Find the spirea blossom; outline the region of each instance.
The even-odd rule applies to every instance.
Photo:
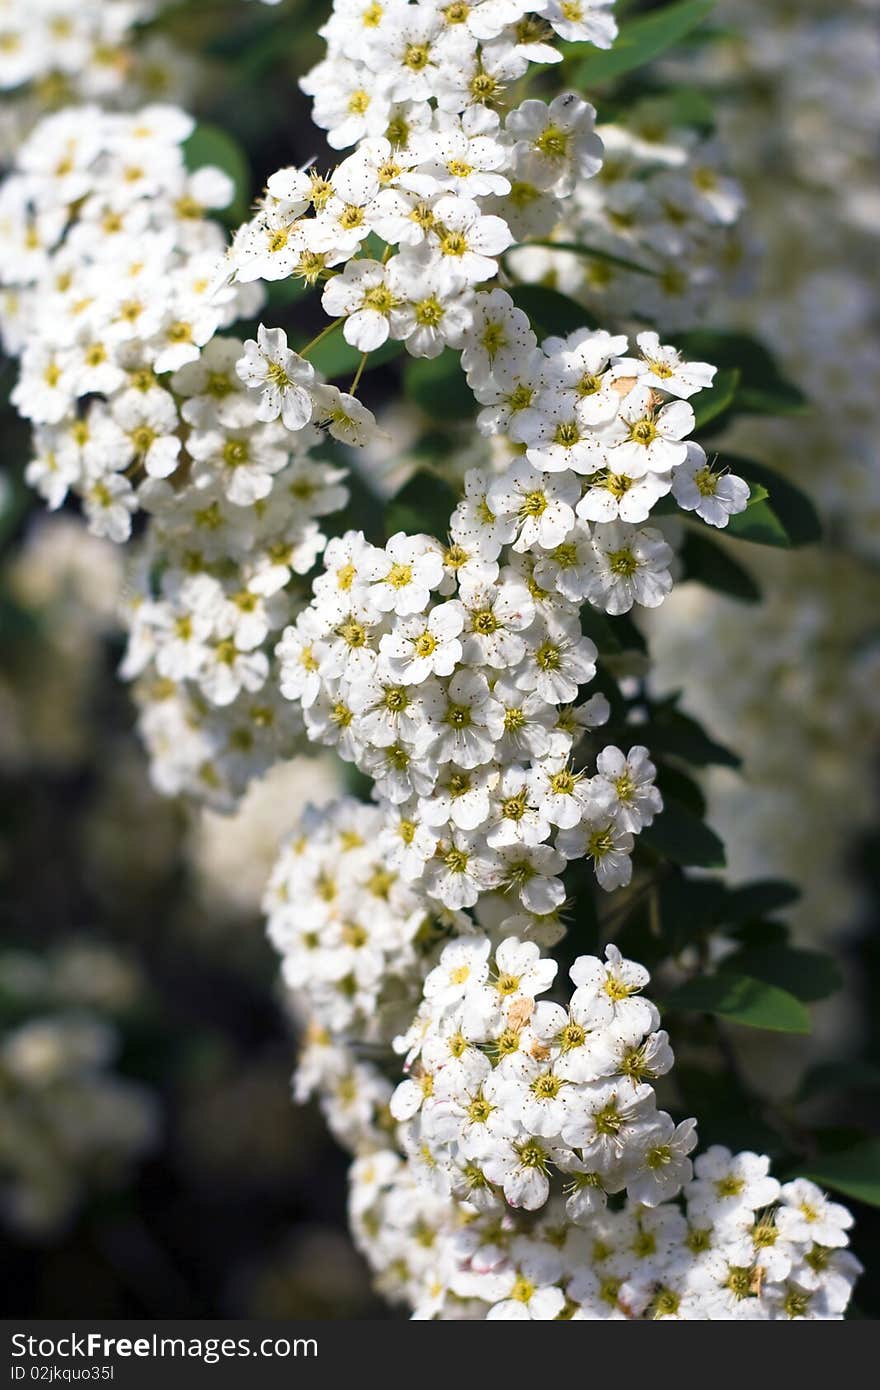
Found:
[[[272,872],[264,903],[291,1007],[304,1039],[293,1091],[317,1098],[336,1138],[352,1152],[351,1224],[384,1292],[423,1318],[839,1318],[858,1267],[845,1248],[849,1215],[803,1179],[781,1187],[763,1156],[711,1147],[696,1158],[696,1120],[660,1108],[654,1085],[674,1064],[645,969],[609,940],[601,954],[570,954],[567,973],[546,953],[563,938],[583,870],[608,894],[631,883],[636,838],[664,811],[648,737],[628,715],[603,742],[612,709],[597,680],[596,622],[662,606],[677,574],[675,510],[718,528],[748,505],[748,484],[712,463],[693,433],[717,370],[666,340],[697,313],[728,246],[742,199],[715,146],[639,112],[627,123],[598,125],[596,109],[576,91],[522,95],[531,65],[554,66],[565,42],[611,46],[617,31],[609,0],[479,0],[468,6],[338,0],[322,30],[327,54],[301,82],[338,163],[277,169],[227,247],[210,211],[229,205],[234,189],[219,169],[188,170],[181,150],[193,123],[179,108],[153,105],[130,117],[74,108],[41,123],[0,193],[5,338],[22,363],[12,400],[35,429],[28,479],[54,509],[76,495],[93,531],[123,544],[142,526],[126,600],[129,640],[122,673],[134,682],[157,785],[231,809],[252,779],[306,741],[333,749],[370,784],[370,803],[347,797],[304,816]],[[389,451],[367,403],[372,353],[456,364],[477,423],[449,474],[459,499],[416,532],[335,521],[349,499],[340,445]],[[293,279],[327,318],[312,342],[267,321],[234,336],[235,320],[271,314],[261,285]],[[546,333],[520,289],[549,280],[585,310],[563,333]],[[309,353],[333,332],[357,357],[347,390],[322,378]]]

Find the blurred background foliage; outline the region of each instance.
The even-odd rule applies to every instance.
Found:
[[[0,878],[0,1214],[4,1310],[34,1317],[388,1317],[346,1235],[344,1160],[315,1112],[290,1105],[291,1033],[259,913],[260,887],[278,841],[316,790],[330,795],[337,775],[321,762],[271,776],[231,825],[152,794],[128,696],[114,673],[122,650],[112,600],[124,580],[117,558],[66,515],[48,519],[21,480],[29,432],[7,403],[15,369],[0,367],[4,473],[0,501]],[[703,819],[706,804],[695,768],[732,762],[727,750],[671,703],[651,705],[645,740],[657,755],[669,810],[644,839],[641,893],[599,904],[584,880],[572,955],[610,936],[651,968],[687,946],[711,960],[711,937],[725,933],[727,980],[708,974],[667,990],[663,1002],[678,1057],[670,1109],[699,1115],[702,1141],[759,1148],[847,1194],[857,1216],[853,1247],[868,1268],[855,1297],[861,1315],[880,1315],[880,1178],[875,1140],[880,1090],[880,1029],[871,1003],[880,991],[880,832],[851,847],[848,869],[862,884],[860,916],[831,956],[798,939],[796,897],[784,883],[732,891],[707,872],[723,864],[723,848]],[[192,162],[217,161],[236,177],[240,197],[228,220],[238,222],[270,173],[284,164],[334,164],[295,81],[323,52],[316,29],[325,7],[298,0],[271,9],[234,0],[189,0],[166,7],[151,27],[201,60]],[[377,494],[356,481],[350,513],[365,530],[423,529],[450,508],[442,472],[463,445],[455,387],[435,363],[380,363],[369,371],[372,408],[398,394],[402,375],[415,413],[406,422],[408,468],[383,484],[386,494],[412,473],[385,523]],[[567,58],[571,77],[607,116],[662,90],[657,68],[639,66],[656,55],[659,30],[687,46],[725,36],[719,25],[693,29],[713,8],[701,0],[669,6],[623,2],[624,42],[612,53]],[[745,602],[756,598],[747,559],[753,543],[779,544],[778,525],[798,543],[815,543],[815,517],[799,493],[786,494],[770,477],[770,507],[756,492],[743,541],[721,548],[694,531],[684,553],[688,574]],[[749,363],[771,390],[767,413],[802,405],[798,392],[740,343],[725,362],[718,333],[690,345],[723,367],[700,438],[719,436],[738,410],[756,409]],[[640,632],[626,620],[596,621],[605,682],[617,720],[646,698],[644,690],[622,697],[642,669]],[[303,342],[324,323],[316,295],[302,302],[284,285],[271,288],[272,320]],[[712,126],[712,103],[686,82],[664,96],[697,125]],[[554,291],[534,287],[530,308],[550,331],[566,331]],[[322,365],[331,375],[348,365],[330,356]]]

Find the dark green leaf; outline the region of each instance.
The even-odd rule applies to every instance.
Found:
[[[804,1002],[813,1002],[831,995],[842,987],[843,982],[840,970],[835,960],[825,953],[793,947],[783,944],[754,945],[744,947],[725,960],[725,967],[783,988]]]
[[[817,1064],[809,1068],[802,1080],[795,1097],[797,1103],[808,1101],[825,1092],[843,1093],[880,1090],[880,1067],[858,1059],[849,1059],[842,1061],[831,1061]]]
[[[701,430],[710,422],[730,408],[737,396],[737,390],[740,379],[740,374],[737,368],[722,368],[716,374],[711,387],[700,392],[694,399],[695,430]]]
[[[266,297],[269,304],[279,308],[298,302],[312,292],[312,288],[303,279],[291,276],[287,279],[267,282],[265,286]]]
[[[628,614],[613,617],[603,613],[586,602],[581,609],[581,624],[583,632],[594,641],[600,655],[609,656],[617,655],[625,651],[647,652],[647,645],[644,636],[636,624]]]
[[[813,543],[821,538],[822,528],[818,514],[810,498],[798,487],[769,467],[738,455],[721,453],[714,466],[726,469],[742,477],[751,485],[755,483],[764,488],[768,497],[767,506],[783,529],[789,543],[795,547]],[[728,527],[728,533],[743,535],[742,528],[734,530],[732,523],[739,519],[734,517]],[[749,508],[741,515],[748,516]]]
[[[761,591],[747,570],[732,559],[720,545],[708,536],[696,531],[689,531],[681,551],[681,558],[684,564],[685,578],[698,581],[709,587],[745,602],[758,602],[761,597]]]
[[[388,536],[403,530],[409,534],[428,533],[442,540],[447,536],[450,516],[458,501],[458,496],[444,480],[431,473],[420,471],[411,478],[389,504],[386,522]]]
[[[820,1185],[874,1206],[880,1206],[880,1139],[867,1139],[846,1150],[826,1155],[814,1161],[808,1161],[797,1169],[797,1175],[805,1177]]]
[[[738,924],[760,916],[771,914],[797,901],[801,894],[797,886],[782,880],[762,880],[733,889],[725,888],[715,921],[720,924]]]
[[[541,338],[551,335],[566,336],[570,333],[585,327],[595,327],[595,322],[585,309],[558,291],[545,286],[528,284],[513,287],[510,291],[514,303],[529,315],[535,333]]]
[[[39,502],[39,498],[32,488],[26,485],[18,469],[7,468],[4,473],[0,488],[0,547],[5,546],[15,535],[17,530],[30,511],[35,509]]]
[[[706,800],[700,787],[695,781],[680,769],[665,766],[658,769],[657,784],[665,800],[673,798],[684,805],[698,816],[703,817],[706,811]]]
[[[624,649],[610,618],[587,603],[582,606],[580,622],[583,633],[593,641],[600,656],[617,655]]]
[[[37,614],[30,609],[20,604],[13,596],[6,592],[5,587],[0,590],[0,635],[6,648],[16,643],[31,641],[38,636],[41,629],[41,621]]]
[[[739,942],[742,947],[755,948],[764,948],[768,946],[785,946],[789,939],[790,933],[787,925],[775,919],[753,918],[729,930],[729,935]]]
[[[724,867],[725,861],[724,847],[718,836],[693,811],[675,799],[670,799],[665,803],[663,812],[656,818],[653,824],[642,832],[642,840],[663,857],[681,865],[714,868]]]
[[[690,980],[672,992],[663,1002],[667,1009],[715,1014],[745,1026],[783,1032],[805,1034],[810,1032],[810,1017],[802,1002],[784,990],[765,982],[726,971]]]
[[[661,272],[602,248],[575,242],[547,240],[535,240],[525,244],[544,247],[560,251],[566,251],[629,271],[650,276],[658,276]]]
[[[682,0],[649,14],[635,18],[622,24],[618,36],[610,50],[593,50],[576,68],[575,77],[578,84],[590,85],[607,81],[644,65],[674,45],[706,19],[714,7],[714,0]]]
[[[752,480],[750,484],[750,497],[745,511],[730,516],[725,532],[726,536],[750,541],[754,543],[786,548],[790,547],[791,543],[785,528],[768,500],[769,496],[766,488]]]
[[[469,418],[474,414],[475,402],[460,365],[459,354],[448,348],[435,359],[413,359],[407,363],[404,373],[404,385],[407,396],[431,417],[449,424]]]
[[[670,126],[686,126],[705,134],[712,134],[716,125],[716,116],[712,101],[703,90],[693,87],[678,87],[656,99],[638,107],[632,124],[638,134],[642,134],[655,108]]]
[[[330,334],[308,353],[309,360],[329,381],[347,377],[353,378],[360,365],[363,354],[344,340],[341,328]],[[390,340],[368,355],[365,369],[370,370],[396,358],[403,350],[403,343]],[[343,381],[343,388],[349,383]]]
[[[744,413],[770,414],[800,413],[809,407],[801,390],[783,375],[770,351],[759,341],[745,334],[720,330],[700,329],[678,335],[677,342],[686,356],[693,360],[706,360],[719,368],[735,368],[741,374],[734,407]]]
[[[684,1113],[699,1116],[701,1148],[715,1143],[732,1146],[734,1150],[750,1150],[774,1156],[780,1151],[780,1136],[766,1123],[754,1098],[731,1069],[699,1067],[677,1058],[675,1070],[676,1087],[681,1096]]]
[[[839,1093],[880,1090],[880,1067],[855,1058],[842,1061],[831,1061],[817,1064],[809,1068],[802,1079],[795,1098],[799,1104],[827,1091]]]
[[[195,170],[206,165],[218,167],[231,178],[235,188],[234,199],[225,214],[226,220],[237,225],[247,217],[251,196],[251,175],[246,155],[239,143],[223,129],[208,123],[199,123],[183,146],[186,165],[189,170]]]
[[[702,728],[696,720],[676,709],[670,703],[655,710],[654,717],[641,731],[647,746],[658,756],[672,756],[697,766],[719,765],[737,768],[741,761],[737,755],[710,737]]]

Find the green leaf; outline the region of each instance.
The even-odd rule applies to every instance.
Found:
[[[845,1150],[825,1155],[814,1161],[808,1161],[796,1170],[796,1175],[805,1177],[820,1185],[874,1206],[880,1206],[880,1139],[867,1139]]]
[[[705,136],[715,131],[716,121],[715,108],[706,93],[698,88],[675,88],[664,95],[659,102],[660,109],[666,108],[671,125],[688,125]]]
[[[739,369],[733,368],[721,368],[716,374],[711,387],[700,392],[694,399],[695,430],[703,429],[709,422],[730,408],[737,396],[737,390],[740,379]]]
[[[670,799],[665,803],[663,812],[656,818],[652,825],[642,831],[642,840],[663,857],[681,865],[714,868],[723,868],[725,863],[724,847],[719,837],[689,807],[674,799]]]
[[[750,541],[754,543],[786,548],[790,547],[791,543],[784,526],[768,501],[769,495],[766,488],[752,480],[750,484],[750,496],[745,510],[730,517],[724,532],[727,536]]]
[[[623,23],[617,38],[609,51],[595,50],[578,65],[575,75],[577,83],[587,85],[609,81],[647,63],[677,43],[704,20],[714,8],[714,0],[682,0],[682,2],[666,6],[662,9]]]
[[[595,328],[595,322],[584,308],[558,291],[545,286],[528,284],[516,286],[509,291],[515,304],[528,314],[534,330],[539,338],[551,335],[565,336],[583,327]]]
[[[341,328],[329,335],[308,352],[308,360],[329,380],[354,376],[360,365],[363,354],[344,340]],[[403,343],[390,340],[368,355],[365,370],[370,370],[396,358],[403,350]]]
[[[698,816],[703,817],[706,811],[706,799],[699,785],[690,777],[679,769],[664,766],[659,768],[656,782],[666,802],[670,797],[680,802]]]
[[[764,945],[756,944],[744,947],[725,960],[725,967],[778,986],[805,1002],[814,1002],[838,991],[844,982],[835,958],[825,953],[778,944]]]
[[[822,538],[822,528],[820,518],[810,498],[794,484],[771,468],[739,455],[721,453],[717,458],[714,466],[726,469],[744,478],[750,485],[756,484],[765,490],[767,508],[783,531],[790,545],[796,547],[813,543]],[[732,517],[726,533],[750,539],[758,537],[743,537],[742,526],[733,528],[740,517]],[[780,544],[777,540],[762,543]],[[748,516],[748,509],[741,516]]]
[[[676,1087],[680,1095],[683,1113],[698,1116],[701,1149],[713,1144],[730,1145],[735,1151],[750,1150],[773,1156],[780,1150],[780,1136],[767,1124],[755,1099],[734,1072],[722,1066],[697,1066],[677,1056],[675,1070]]]
[[[298,302],[312,292],[312,288],[301,278],[292,276],[287,279],[266,282],[264,288],[267,301],[273,308],[281,308]]]
[[[29,512],[36,509],[39,499],[34,490],[26,485],[19,469],[6,468],[0,481],[0,547],[4,546],[13,539],[17,530]]]
[[[448,533],[450,516],[459,499],[455,491],[442,479],[436,475],[425,471],[418,471],[404,486],[388,505],[386,521],[387,532],[389,536],[401,531],[411,534],[428,533],[442,540]]]
[[[749,572],[731,558],[723,548],[708,536],[696,531],[688,531],[681,553],[686,578],[700,582],[707,586],[745,602],[758,602],[761,597],[761,591]]]
[[[475,409],[475,399],[467,384],[457,352],[447,348],[435,359],[411,359],[404,368],[404,385],[407,396],[432,418],[448,424],[472,417]]]
[[[804,1034],[810,1032],[810,1017],[802,1002],[784,990],[765,982],[724,970],[712,975],[702,976],[686,982],[665,998],[664,1008],[684,1011],[708,1013],[726,1018],[744,1026],[782,1032]]]
[[[623,646],[610,618],[589,604],[584,604],[581,610],[580,619],[582,632],[594,642],[600,656],[618,655],[622,652]]]
[[[741,373],[735,408],[739,412],[776,415],[803,412],[810,406],[802,391],[781,372],[772,354],[762,343],[746,334],[721,330],[698,329],[678,335],[677,342],[683,353],[692,360],[705,360],[720,368],[735,368]]]
[[[843,1093],[880,1090],[880,1067],[858,1059],[849,1059],[842,1061],[831,1061],[817,1064],[809,1068],[803,1077],[795,1097],[796,1103],[803,1103],[826,1091]]]
[[[660,275],[659,271],[602,248],[576,242],[548,240],[534,240],[523,244],[548,248],[560,251],[566,251],[592,259],[626,270],[644,275],[656,277]]]
[[[186,167],[192,171],[206,165],[218,167],[231,178],[235,188],[234,199],[224,214],[225,220],[237,225],[247,217],[251,196],[251,175],[246,155],[238,141],[218,126],[200,122],[183,146]]]
[[[697,767],[716,765],[738,768],[742,760],[737,755],[710,737],[694,719],[675,708],[672,701],[663,705],[655,708],[654,718],[641,728],[643,739],[654,755],[676,757]]]
[[[734,925],[775,912],[794,903],[801,895],[800,888],[783,880],[761,880],[734,889],[724,888],[723,896],[714,920],[719,924]]]

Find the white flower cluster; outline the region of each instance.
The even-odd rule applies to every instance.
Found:
[[[693,1172],[688,1154],[696,1143],[694,1119],[675,1126],[667,1113],[657,1110],[652,1081],[669,1070],[674,1059],[654,1005],[640,996],[649,972],[609,945],[604,962],[595,957],[579,956],[569,972],[575,988],[567,1005],[538,999],[553,985],[558,965],[541,954],[537,944],[508,936],[493,950],[489,939],[480,935],[448,945],[424,983],[424,1000],[408,1033],[396,1044],[414,1073],[393,1094],[390,1111],[404,1125],[403,1143],[416,1169],[423,1164],[456,1196],[483,1210],[504,1210],[505,1204],[532,1212],[545,1206],[553,1186],[568,1191],[565,1209],[568,1220],[580,1225],[605,1208],[608,1194],[626,1190],[633,1200],[651,1208],[676,1195]]]
[[[810,398],[810,415],[738,421],[724,447],[765,460],[810,494],[822,517],[829,543],[784,553],[751,546],[747,562],[767,595],[759,611],[698,590],[679,589],[653,622],[651,640],[660,689],[685,689],[686,707],[745,757],[743,780],[714,771],[708,781],[710,818],[724,839],[732,877],[784,876],[803,887],[796,927],[817,942],[848,932],[861,909],[859,875],[852,871],[852,845],[877,812],[874,758],[864,752],[880,746],[880,709],[877,696],[880,649],[872,616],[880,602],[876,561],[880,552],[880,473],[876,449],[880,359],[874,291],[878,210],[875,134],[880,113],[880,33],[872,0],[862,0],[830,13],[820,0],[806,0],[792,13],[751,0],[721,0],[718,22],[737,26],[737,37],[704,50],[698,66],[676,64],[676,74],[691,84],[696,76],[716,106],[725,145],[739,154],[738,173],[747,191],[750,223],[760,247],[754,289],[738,303],[715,309],[773,348],[783,369]]]
[[[510,223],[520,241],[535,239],[539,244],[520,246],[510,254],[510,267],[524,282],[551,283],[587,308],[606,317],[634,315],[660,322],[669,330],[692,324],[718,294],[737,259],[736,227],[744,202],[740,185],[726,173],[726,155],[719,143],[675,122],[661,104],[648,101],[627,111],[624,123],[597,125],[604,150],[603,164],[594,181],[578,183],[567,197],[547,200],[532,183],[517,183]]]
[[[264,899],[269,936],[282,957],[285,984],[307,997],[311,1015],[334,1039],[390,1043],[397,1029],[408,1022],[419,999],[424,969],[420,961],[441,936],[429,920],[425,901],[388,866],[383,839],[384,819],[379,809],[347,798],[319,811],[307,810],[294,836],[287,842],[273,870]]]
[[[409,1305],[419,1319],[562,1320],[747,1320],[840,1319],[861,1266],[846,1248],[851,1215],[804,1178],[781,1185],[768,1172],[768,1159],[750,1152],[735,1154],[715,1145],[694,1160],[695,1177],[684,1187],[682,1198],[650,1207],[630,1199],[573,1225],[556,1197],[538,1215],[509,1210],[503,1216],[475,1209],[472,1203],[445,1199],[414,1179],[410,1164],[388,1147],[364,1154],[352,1165],[349,1212],[358,1243],[374,1271],[377,1287],[391,1300]]]
[[[22,360],[12,399],[20,413],[34,424],[34,455],[26,475],[54,510],[72,492],[79,496],[92,532],[122,543],[130,538],[134,514],[141,509],[152,517],[130,604],[131,638],[123,672],[140,678],[144,734],[154,756],[154,779],[165,792],[189,791],[228,806],[254,776],[289,751],[298,722],[268,684],[267,638],[290,618],[289,580],[310,570],[325,541],[316,519],[345,504],[342,471],[309,455],[323,437],[318,423],[349,441],[369,426],[369,411],[319,379],[305,360],[295,359],[311,394],[294,419],[285,401],[283,424],[243,382],[260,369],[242,341],[214,335],[260,303],[259,287],[216,283],[224,246],[223,232],[206,214],[229,203],[234,189],[228,176],[211,166],[188,171],[182,147],[195,123],[176,107],[150,106],[132,115],[106,114],[93,107],[69,109],[43,120],[19,151],[16,169],[0,190],[0,236],[6,292],[2,320],[5,342]],[[293,359],[278,334],[259,331],[277,384],[283,365]]]
[[[0,89],[11,91],[26,84],[53,81],[64,85],[80,99],[103,100],[118,91],[128,76],[129,61],[126,47],[134,27],[155,15],[163,0],[52,0],[1,0],[0,17]]]
[[[525,75],[530,63],[559,63],[558,40],[587,42],[602,48],[610,47],[618,31],[609,0],[578,0],[572,5],[553,0],[471,0],[468,4],[437,0],[336,0],[330,19],[319,32],[327,40],[327,56],[302,82],[303,89],[315,97],[314,120],[328,132],[328,144],[337,149],[394,131],[397,144],[406,145],[405,133],[430,124],[430,99],[435,99],[440,112],[453,113],[494,106],[510,84]],[[560,153],[560,131],[543,142],[551,164]],[[468,146],[453,137],[451,153],[467,158]]]
[[[598,138],[593,107],[576,94],[519,100],[529,65],[559,61],[558,39],[609,46],[616,32],[608,0],[479,0],[466,6],[430,0],[339,0],[324,30],[328,56],[303,82],[333,149],[357,147],[332,170],[281,168],[218,266],[223,238],[204,213],[231,200],[230,182],[215,169],[187,173],[181,147],[193,127],[179,110],[154,106],[129,117],[68,110],[36,129],[0,197],[6,337],[23,362],[13,401],[38,431],[29,477],[54,507],[76,492],[95,531],[125,542],[141,508],[147,535],[132,582],[126,675],[135,678],[157,784],[231,807],[253,777],[293,751],[300,728],[372,779],[375,806],[345,800],[307,817],[278,860],[266,897],[270,928],[306,1038],[295,1094],[318,1095],[333,1133],[355,1153],[351,1220],[384,1289],[425,1317],[840,1317],[857,1267],[842,1250],[850,1217],[809,1186],[780,1188],[762,1157],[711,1150],[691,1164],[695,1125],[658,1110],[653,1085],[673,1064],[656,1008],[639,996],[648,972],[615,950],[574,962],[571,997],[551,998],[557,966],[540,953],[562,937],[568,863],[586,858],[606,891],[630,882],[633,839],[663,809],[648,748],[608,746],[578,757],[578,740],[610,717],[604,695],[583,699],[598,657],[580,614],[584,604],[613,616],[660,605],[672,588],[673,548],[650,519],[664,498],[718,528],[748,504],[747,484],[715,469],[694,440],[693,397],[713,384],[713,366],[685,360],[650,327],[629,337],[587,327],[541,341],[517,299],[517,280],[556,279],[573,263],[572,295],[588,302],[584,263],[599,265],[603,304],[639,323],[691,315],[721,230],[736,220],[740,193],[690,141],[610,128]],[[465,471],[464,496],[438,535],[396,533],[380,546],[355,529],[327,540],[320,521],[345,506],[344,471],[314,453],[325,431],[346,446],[377,440],[375,421],[357,395],[369,354],[391,343],[424,360],[453,348],[477,405],[481,465]],[[216,336],[262,303],[258,282],[293,278],[320,289],[327,327],[297,353],[282,330],[260,325],[253,339]],[[308,353],[334,331],[363,357],[347,392],[323,382]],[[565,242],[590,238],[596,251],[560,264]],[[602,275],[636,256],[653,274]],[[395,1040],[409,1073],[396,1087]],[[324,555],[309,597],[302,579]]]
[[[568,860],[589,856],[605,889],[630,881],[632,839],[661,807],[646,749],[602,751],[593,777],[571,763],[572,750],[583,731],[607,720],[608,702],[599,695],[577,706],[578,690],[595,676],[596,645],[582,633],[575,604],[530,582],[524,571],[454,545],[445,549],[431,537],[396,535],[385,548],[371,547],[360,533],[347,533],[327,545],[325,572],[315,581],[315,597],[276,647],[282,693],[300,705],[310,740],[332,746],[374,779],[377,798],[388,810],[397,840],[388,846],[389,863],[449,909],[471,908],[483,891],[506,890],[528,915],[547,916],[561,907],[565,894],[559,876]],[[658,536],[653,554],[669,550]]]
[[[106,949],[73,944],[49,957],[9,950],[0,955],[0,980],[6,1001],[27,1010],[27,1017],[0,1032],[0,1220],[29,1235],[44,1235],[66,1222],[86,1193],[122,1181],[131,1165],[155,1143],[158,1116],[154,1098],[145,1088],[115,1073],[114,1066],[119,1046],[118,1032],[97,1010],[129,1005],[135,984],[125,964]]]
[[[183,99],[193,85],[194,65],[160,35],[142,30],[164,7],[168,0],[0,0],[0,92],[5,93],[0,120],[0,164],[4,164],[42,115],[70,104],[100,102],[104,107],[131,108],[149,100]]]
[[[649,973],[609,945],[604,960],[582,955],[569,969],[574,991],[563,1001],[555,990],[557,967],[533,942],[512,936],[508,909],[486,894],[474,909],[480,928],[465,911],[440,912],[389,868],[382,811],[347,800],[307,816],[279,860],[266,896],[270,936],[282,955],[284,976],[306,1036],[294,1087],[298,1101],[316,1094],[334,1135],[357,1156],[351,1170],[350,1215],[354,1232],[385,1296],[409,1304],[417,1318],[598,1318],[769,1319],[841,1317],[860,1267],[846,1248],[851,1215],[802,1178],[780,1187],[765,1157],[713,1147],[692,1160],[696,1121],[676,1122],[657,1105],[653,1083],[670,1071],[674,1059],[656,1007],[642,995]],[[393,1089],[382,1060],[400,1019],[411,1019],[393,1043],[406,1056],[406,1078]]]
[[[2,325],[6,349],[21,355],[21,372],[11,398],[19,413],[35,425],[35,455],[26,477],[56,509],[71,489],[80,495],[93,532],[126,541],[143,491],[181,468],[180,414],[175,396],[159,378],[199,359],[200,349],[219,328],[259,301],[253,291],[234,289],[211,295],[212,283],[224,242],[219,228],[205,216],[208,209],[226,206],[234,193],[230,178],[215,167],[188,172],[181,147],[194,128],[194,120],[174,107],[153,106],[132,115],[108,114],[95,107],[69,108],[43,120],[18,153],[16,172],[2,184],[0,229],[5,297]]]

